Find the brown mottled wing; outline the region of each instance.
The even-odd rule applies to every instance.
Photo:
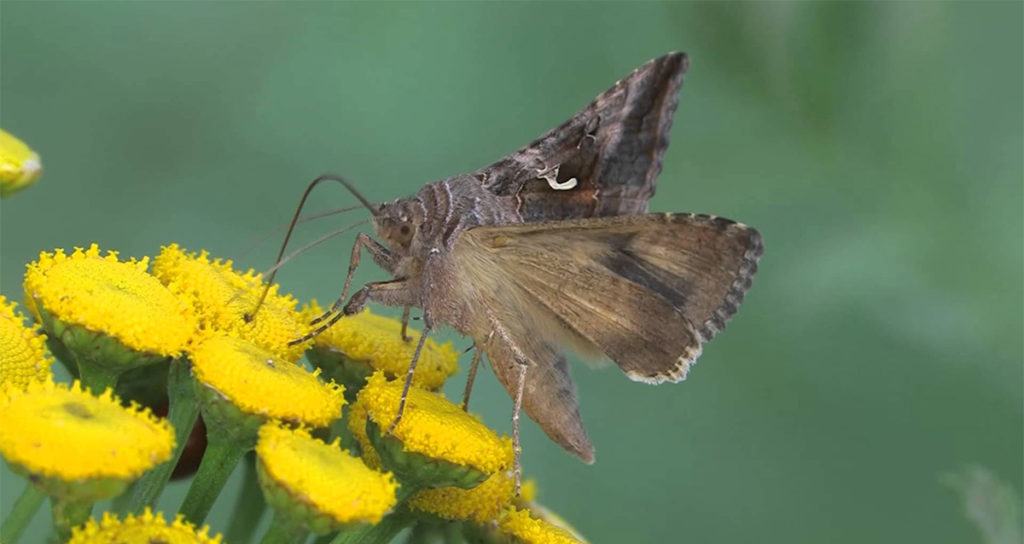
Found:
[[[495,375],[514,400],[517,392],[520,364],[528,365],[523,395],[523,409],[545,432],[552,440],[587,463],[594,462],[594,448],[583,426],[573,383],[570,376],[568,362],[551,344],[528,341],[516,343],[515,339],[504,338],[500,335],[492,335],[483,347]],[[526,359],[521,364],[518,360],[517,355]]]
[[[517,197],[518,211],[525,222],[612,215],[645,213],[662,166],[662,157],[669,143],[669,132],[678,102],[678,96],[689,62],[686,54],[676,52],[654,59],[636,69],[563,124],[543,135],[525,147],[474,173],[486,188],[501,196]],[[552,182],[560,186],[572,187],[570,191],[552,188]]]
[[[562,336],[591,344],[617,363],[631,379],[652,383],[683,380],[690,364],[699,356],[702,343],[710,341],[737,310],[752,282],[763,247],[760,235],[754,228],[722,218],[690,214],[648,214],[469,229],[457,243],[472,245],[479,257],[500,271],[524,306],[520,311],[537,314],[530,306],[541,306],[568,330]],[[548,325],[529,332],[538,337],[560,338]]]

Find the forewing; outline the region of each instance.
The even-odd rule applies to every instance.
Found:
[[[470,245],[506,278],[511,288],[526,293],[524,305],[539,304],[571,332],[562,336],[578,337],[592,344],[618,364],[631,379],[652,383],[682,380],[690,364],[699,356],[702,343],[711,340],[738,308],[752,282],[763,248],[760,234],[753,228],[722,218],[690,214],[649,214],[494,227],[480,227],[464,232],[458,243]],[[558,338],[544,330],[551,327],[538,327],[535,336]]]
[[[662,166],[662,157],[669,143],[669,133],[684,75],[690,63],[685,53],[671,53],[645,63],[605,92],[571,118],[526,146],[474,174],[488,189],[501,196],[516,197],[519,212],[525,222],[570,218],[645,213]]]

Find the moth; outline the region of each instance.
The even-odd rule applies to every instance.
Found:
[[[647,214],[665,152],[683,78],[690,64],[686,53],[673,52],[644,63],[566,121],[519,150],[480,170],[429,183],[413,196],[379,204],[369,203],[343,178],[326,174],[312,183],[302,200],[319,181],[340,180],[371,212],[377,240],[362,232],[357,236],[342,294],[305,341],[370,302],[404,308],[407,322],[410,307],[422,309],[423,328],[405,384],[406,392],[427,334],[441,323],[472,339],[477,349],[471,376],[482,351],[496,376],[516,403],[513,418],[518,476],[519,414],[523,409],[555,442],[587,463],[594,462],[594,448],[583,425],[565,352],[612,359],[632,380],[653,384],[682,381],[705,344],[726,326],[751,286],[763,250],[762,237],[756,229],[722,217],[692,213]],[[392,279],[369,283],[347,297],[363,249]],[[394,424],[400,420],[404,395]]]

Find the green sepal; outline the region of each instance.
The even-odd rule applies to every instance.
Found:
[[[321,369],[321,377],[326,381],[332,380],[337,383],[345,386],[344,394],[347,404],[353,403],[356,399],[358,393],[366,385],[368,377],[373,374],[374,370],[368,363],[351,359],[342,352],[326,347],[316,346],[306,351],[307,359],[317,368]]]
[[[394,473],[403,486],[409,486],[415,488],[444,487],[456,487],[466,489],[475,487],[485,480],[489,475],[475,468],[450,462],[445,460],[432,458],[420,453],[406,451],[401,441],[392,435],[382,435],[379,427],[371,418],[367,418],[366,429],[367,435],[377,452],[385,469]]]
[[[69,354],[77,364],[79,375],[84,385],[92,390],[94,394],[101,394],[106,387],[114,387],[119,375],[129,370],[141,367],[170,361],[171,357],[132,349],[125,345],[118,339],[103,331],[93,331],[81,325],[65,322],[48,312],[37,300],[35,304],[43,328],[47,335],[61,344],[64,349],[54,351]]]
[[[289,489],[281,485],[269,475],[261,460],[257,458],[256,465],[259,483],[267,503],[275,512],[275,516],[279,516],[293,524],[303,526],[313,533],[319,535],[335,531],[356,529],[369,524],[361,523],[342,523],[319,511],[316,507],[305,502],[301,496],[293,495]]]

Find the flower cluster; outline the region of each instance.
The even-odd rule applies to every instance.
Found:
[[[94,246],[45,252],[26,267],[24,304],[35,326],[0,295],[0,455],[28,481],[18,506],[0,525],[0,541],[14,543],[45,497],[49,497],[57,540],[82,544],[113,542],[220,544],[223,538],[202,525],[227,478],[240,463],[250,488],[262,490],[239,501],[234,517],[256,520],[265,507],[274,513],[263,543],[302,542],[308,534],[331,535],[332,542],[387,542],[405,528],[421,534],[443,525],[461,541],[544,543],[582,542],[579,536],[529,501],[534,487],[528,482],[521,497],[515,497],[512,443],[437,391],[457,371],[457,351],[428,338],[407,394],[404,381],[420,333],[396,320],[367,312],[347,317],[306,344],[293,343],[310,332],[310,321],[324,312],[313,300],[300,311],[296,300],[252,271],[238,272],[230,262],[168,244],[154,259],[125,259]],[[200,417],[208,438],[201,463],[172,522],[152,510]],[[154,417],[149,397],[126,385],[129,374],[132,383],[159,390],[169,405],[166,418]],[[246,542],[254,538],[255,523],[233,523],[226,541]],[[49,368],[56,357],[78,380],[58,383]],[[111,510],[93,518],[94,502],[112,498]]]

